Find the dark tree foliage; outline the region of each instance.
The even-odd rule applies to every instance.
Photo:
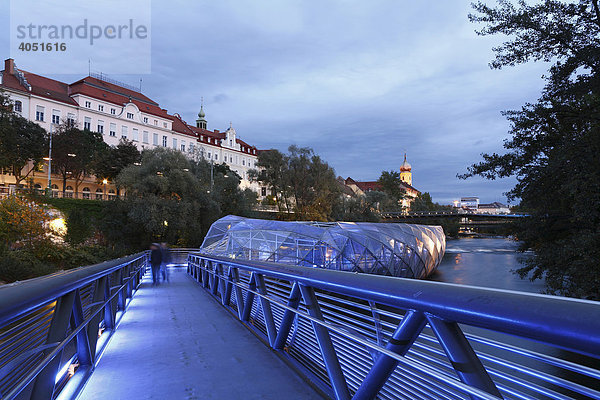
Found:
[[[333,205],[338,200],[340,193],[334,170],[309,148],[301,148],[293,145],[288,148],[288,154],[283,154],[277,150],[269,150],[259,154],[257,165],[260,169],[251,171],[251,177],[268,186],[275,196],[280,210],[288,213],[288,217],[301,220],[311,220],[326,221],[332,219]]]
[[[370,195],[374,193],[384,194],[380,192],[370,192],[365,196],[352,197],[340,196],[338,201],[334,203],[332,214],[333,219],[337,221],[362,222],[379,222],[380,219],[376,211],[379,200]]]
[[[213,165],[213,178],[211,182],[211,165],[204,160],[194,161],[189,159],[179,151],[162,148],[145,150],[142,154],[140,163],[132,164],[124,168],[115,181],[126,190],[126,199],[111,202],[100,221],[101,230],[109,245],[114,248],[123,247],[133,250],[145,249],[153,241],[165,241],[177,246],[199,247],[210,226],[216,219],[229,214],[246,215],[256,200],[256,195],[250,191],[242,191],[239,187],[240,177],[226,165]]]
[[[534,280],[545,276],[548,293],[600,300],[600,135],[600,13],[597,0],[583,0],[576,2],[548,0],[530,6],[523,1],[514,6],[510,1],[502,0],[495,9],[480,2],[474,4],[475,13],[469,16],[472,21],[486,24],[479,34],[505,34],[511,39],[495,49],[496,59],[490,64],[493,69],[539,60],[551,63],[542,94],[538,102],[524,105],[521,110],[504,112],[511,124],[511,138],[505,142],[506,154],[484,154],[482,162],[472,165],[461,178],[478,175],[491,179],[516,175],[518,183],[508,194],[512,198],[521,198],[521,208],[531,215],[516,226],[516,234],[521,243],[521,250],[532,249],[534,255],[519,272],[523,276],[530,274]]]
[[[382,171],[382,172],[377,182],[381,185],[382,192],[386,195],[379,201],[378,208],[382,211],[397,211],[401,210],[401,200],[405,197],[399,172],[391,170],[392,171]]]
[[[43,157],[47,154],[47,135],[44,129],[34,122],[28,120],[16,113],[12,112],[12,104],[9,99],[4,93],[0,92],[0,168],[9,170],[15,178],[17,186],[35,170],[35,165],[41,162]],[[25,169],[30,161],[34,167]]]
[[[452,209],[452,206],[445,205],[441,205],[438,203],[434,203],[431,196],[428,192],[425,192],[420,194],[411,202],[410,209],[411,212],[424,211],[447,211]]]
[[[62,184],[63,196],[66,189],[67,178],[73,180],[75,185],[75,192],[77,193],[80,184],[86,176],[95,172],[94,167],[98,165],[97,161],[100,155],[106,150],[107,146],[100,133],[87,130],[79,130],[76,125],[68,123],[62,123],[52,135],[52,166],[62,178]]]
[[[109,182],[113,183],[120,172],[127,166],[140,162],[141,158],[141,154],[137,147],[133,142],[124,138],[122,138],[117,146],[108,146],[101,151],[94,160],[93,165],[94,172],[99,182],[106,178]],[[120,188],[117,184],[117,195],[120,195]]]

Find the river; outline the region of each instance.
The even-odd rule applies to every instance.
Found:
[[[517,252],[518,243],[506,238],[461,238],[447,241],[446,252],[437,270],[429,279],[434,281],[512,290],[539,293],[543,290],[545,283],[541,280],[531,281],[527,278],[522,279],[512,271],[522,267],[520,260],[529,255]]]
[[[437,270],[429,279],[435,281],[536,293],[540,293],[544,288],[544,282],[540,279],[533,282],[528,279],[522,279],[512,272],[522,266],[521,260],[530,255],[517,252],[517,243],[505,238],[463,238],[447,241],[446,252]],[[480,330],[472,327],[463,327],[466,333],[477,333],[501,341],[590,367],[597,368],[597,360],[555,348],[549,348],[544,345],[492,332]],[[597,388],[597,382],[592,378],[563,369],[538,363],[537,366],[541,372],[545,373],[552,377],[559,377],[592,388]],[[591,398],[543,382],[541,386],[555,390],[571,398],[586,399]],[[519,361],[515,355],[508,354],[506,358],[510,361]],[[535,399],[547,398],[538,394],[530,394]],[[501,352],[491,349],[491,354],[500,356]],[[526,363],[533,362],[529,359]]]

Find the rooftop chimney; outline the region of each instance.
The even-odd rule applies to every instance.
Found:
[[[12,75],[14,75],[14,59],[10,58],[9,58],[5,60],[5,70],[4,68],[5,73]]]

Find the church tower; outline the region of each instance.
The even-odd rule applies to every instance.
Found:
[[[207,122],[205,118],[205,113],[203,110],[203,98],[201,101],[201,109],[198,114],[198,118],[196,121],[196,126],[199,128],[206,130],[207,128]]]
[[[406,156],[406,152],[404,155],[404,161],[402,165],[400,167],[400,178],[402,182],[407,183],[407,184],[412,186],[412,171],[411,173],[412,168],[410,164],[407,161]]]

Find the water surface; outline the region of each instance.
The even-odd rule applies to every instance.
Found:
[[[517,252],[518,243],[506,238],[462,238],[447,241],[446,252],[437,270],[429,279],[435,281],[520,291],[539,293],[544,289],[544,282],[540,280],[532,282],[528,278],[522,279],[513,272],[523,266],[521,260],[530,255]]]

